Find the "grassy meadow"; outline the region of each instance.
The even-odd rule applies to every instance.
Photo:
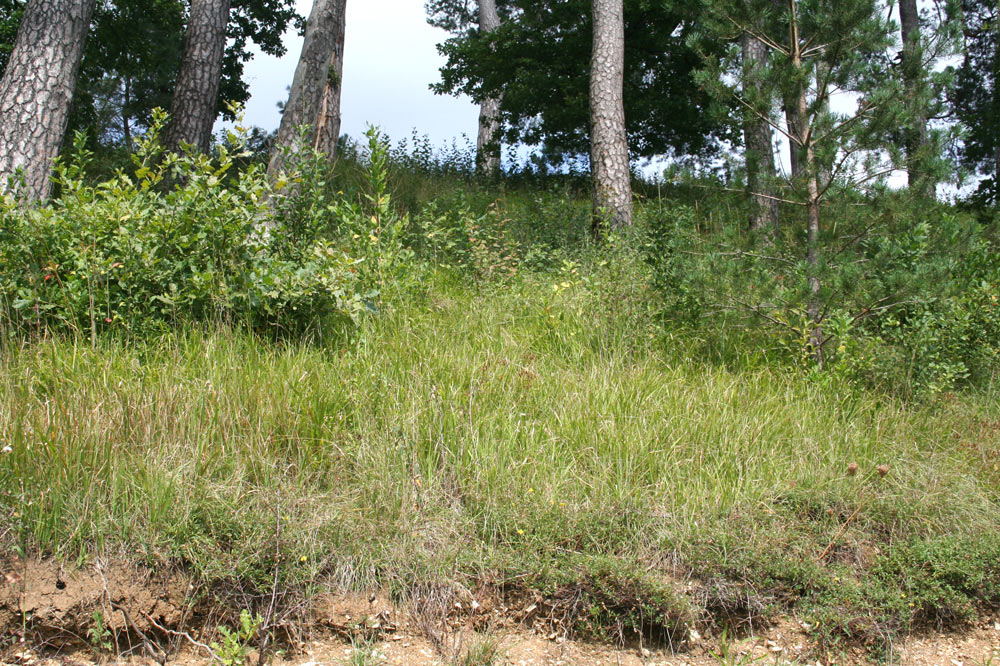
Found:
[[[232,318],[176,321],[129,334],[88,331],[86,322],[39,335],[7,331],[0,359],[0,506],[0,549],[83,564],[98,557],[187,572],[209,597],[266,601],[277,587],[297,601],[323,591],[384,589],[401,600],[426,585],[484,586],[498,594],[537,593],[549,600],[576,599],[572,620],[584,634],[617,641],[627,629],[651,634],[696,623],[735,624],[795,611],[831,646],[846,638],[878,647],[897,633],[924,626],[957,626],[1000,602],[1000,415],[995,384],[982,365],[943,390],[895,391],[891,382],[859,381],[857,366],[834,360],[822,372],[803,363],[782,332],[750,317],[682,321],[665,305],[654,264],[642,257],[642,233],[596,246],[586,239],[587,199],[559,186],[462,193],[402,172],[389,188],[412,212],[403,216],[376,195],[374,208],[399,228],[394,244],[372,231],[376,271],[358,274],[378,286],[378,298],[331,333],[269,336]],[[652,198],[641,204],[640,219],[687,220],[695,208]],[[720,239],[720,206],[686,232]],[[463,255],[443,240],[462,218]],[[841,344],[841,355],[868,348],[860,335]]]

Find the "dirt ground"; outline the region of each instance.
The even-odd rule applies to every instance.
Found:
[[[528,632],[493,634],[489,639],[500,641],[494,666],[706,666],[764,664],[842,665],[849,666],[871,663],[858,653],[825,658],[813,655],[803,632],[795,629],[794,621],[789,620],[767,632],[732,644],[728,659],[720,652],[718,644],[711,641],[700,641],[688,652],[680,654],[634,647],[623,649],[569,640],[551,639]],[[458,663],[449,647],[444,648],[445,655],[423,637],[400,632],[364,645],[352,644],[341,639],[329,638],[307,641],[294,655],[280,654],[272,663],[276,666],[337,666],[347,664],[417,666],[447,666]],[[1000,630],[991,624],[961,634],[920,636],[908,640],[893,653],[889,663],[919,666],[984,666],[1000,663]],[[158,661],[147,656],[131,655],[116,659],[107,656],[97,659],[93,653],[79,647],[54,651],[39,651],[22,647],[0,661],[3,666],[88,666],[92,664],[122,663],[132,666],[154,666]],[[207,653],[188,646],[165,662],[184,666],[206,666],[214,662]],[[358,659],[357,652],[368,653],[365,659]],[[458,639],[450,647],[460,647]]]
[[[483,606],[472,596],[450,596],[447,612],[436,614],[395,608],[385,597],[331,596],[318,598],[305,621],[311,628],[294,637],[295,650],[279,650],[272,661],[275,666],[487,666],[747,666],[754,664],[825,666],[858,666],[871,663],[871,657],[859,649],[825,655],[810,639],[809,627],[795,618],[786,618],[737,641],[720,642],[718,637],[702,636],[692,629],[681,651],[649,648],[637,643],[623,648],[568,639],[550,624],[527,621],[532,607],[517,609]],[[168,663],[189,666],[220,664],[205,644],[216,638],[186,629],[187,587],[183,580],[155,580],[123,567],[99,567],[69,573],[56,565],[34,563],[26,568],[8,560],[4,582],[0,580],[0,666],[79,666],[114,663],[142,666]],[[893,646],[885,662],[918,666],[1000,666],[1000,616],[986,618],[962,633],[917,635]],[[107,609],[100,617],[108,629],[99,652],[88,645],[97,642],[92,633],[95,609]],[[462,660],[473,648],[493,646],[494,660]],[[19,618],[30,617],[34,629],[24,636],[18,630]],[[142,637],[171,635],[170,643],[146,643]],[[251,652],[245,661],[250,665],[258,664],[257,654]],[[17,570],[29,572],[26,582]],[[463,627],[477,626],[478,633]]]

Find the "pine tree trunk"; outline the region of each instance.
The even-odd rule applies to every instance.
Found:
[[[904,133],[904,147],[906,155],[909,189],[920,196],[931,198],[935,196],[936,184],[922,164],[928,145],[928,124],[926,104],[920,99],[924,75],[922,43],[917,0],[900,0],[899,7],[903,47],[901,67],[907,98],[913,109],[913,116]]]
[[[500,147],[499,138],[501,97],[491,97],[482,101],[480,108],[477,147],[477,174],[480,178],[493,179],[500,174]],[[499,28],[500,20],[497,12],[495,0],[479,0],[479,28],[482,33],[487,34],[492,32]]]
[[[211,134],[217,113],[217,99],[227,38],[227,28],[229,20],[230,0],[191,0],[189,23],[185,35],[185,48],[171,106],[170,119],[164,138],[166,148],[178,152],[184,144],[189,144],[202,152],[207,152],[210,146]]]
[[[632,221],[633,207],[623,97],[624,55],[624,31],[623,0],[593,0],[593,46],[590,81],[591,145],[591,167],[594,187],[593,210],[593,230],[599,238],[603,224],[609,224],[612,229],[630,225]]]
[[[788,135],[795,137],[800,136],[800,128],[798,104],[798,99],[793,99],[788,101],[783,105],[785,113],[786,123],[786,128]],[[790,177],[794,181],[802,177],[804,160],[802,156],[803,149],[794,141],[789,140]]]
[[[268,169],[272,177],[285,167],[288,151],[295,149],[300,127],[307,126],[306,141],[315,148],[322,150],[332,157],[335,153],[340,127],[340,97],[346,15],[346,0],[315,0],[307,23],[303,47],[293,80],[288,100],[285,106]]]
[[[129,77],[125,77],[123,83],[123,100],[121,112],[122,116],[123,139],[126,150],[130,153],[132,152],[132,140],[130,124],[130,119],[128,113],[128,109],[131,103],[131,86]]]
[[[822,367],[823,361],[823,345],[822,314],[820,300],[821,290],[820,271],[820,207],[822,194],[819,184],[819,166],[809,121],[807,87],[803,87],[798,93],[796,108],[798,139],[800,151],[802,173],[806,180],[807,238],[807,266],[810,295],[807,310],[812,326],[809,335],[809,342],[814,360]],[[806,66],[803,60],[797,12],[798,4],[796,0],[789,0],[791,60],[794,68],[803,74]]]
[[[776,174],[775,168],[770,124],[764,119],[750,114],[744,122],[744,136],[746,152],[747,186],[754,208],[751,220],[751,226],[753,230],[770,229],[777,233],[779,226],[779,215],[778,204],[773,186]],[[759,80],[759,71],[761,64],[767,57],[767,47],[753,36],[745,33],[742,38],[742,50],[745,87],[755,87],[754,91],[746,90],[744,97],[759,98],[762,94],[762,84]]]
[[[50,195],[50,173],[53,159],[57,156],[65,134],[77,76],[96,0],[30,0],[25,10],[7,66],[0,83],[0,192],[7,191],[8,179],[22,169],[25,187],[23,194],[30,201],[44,200]]]
[[[344,2],[333,29],[335,38],[334,49],[330,59],[326,80],[323,85],[324,90],[316,125],[316,138],[314,142],[314,148],[332,158],[336,156],[342,122],[341,105],[345,39],[346,33],[346,2]]]

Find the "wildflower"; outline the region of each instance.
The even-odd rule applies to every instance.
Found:
[[[107,323],[111,323],[114,321],[110,318],[105,318],[105,322]]]
[[[0,453],[7,454],[8,454],[12,453],[13,449],[10,445],[5,445],[1,450],[0,448]]]
[[[524,530],[522,529],[518,529],[517,531],[518,535],[524,535]]]

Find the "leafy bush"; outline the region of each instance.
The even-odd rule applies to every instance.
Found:
[[[163,154],[157,137],[166,117],[160,113],[150,134],[139,141],[132,172],[91,186],[83,176],[90,155],[81,136],[77,137],[73,158],[56,164],[54,177],[62,195],[43,207],[24,207],[8,195],[0,205],[0,295],[0,320],[14,331],[39,335],[59,331],[94,337],[105,332],[119,332],[131,336],[160,331],[175,322],[218,322],[250,326],[259,331],[297,334],[316,329],[325,321],[345,322],[357,317],[364,307],[359,280],[360,261],[311,229],[287,243],[290,226],[274,224],[271,209],[284,198],[280,186],[272,189],[261,166],[252,164],[239,171],[233,165],[245,155],[246,133],[241,129],[229,136],[229,145],[220,147],[216,159],[196,154]]]

